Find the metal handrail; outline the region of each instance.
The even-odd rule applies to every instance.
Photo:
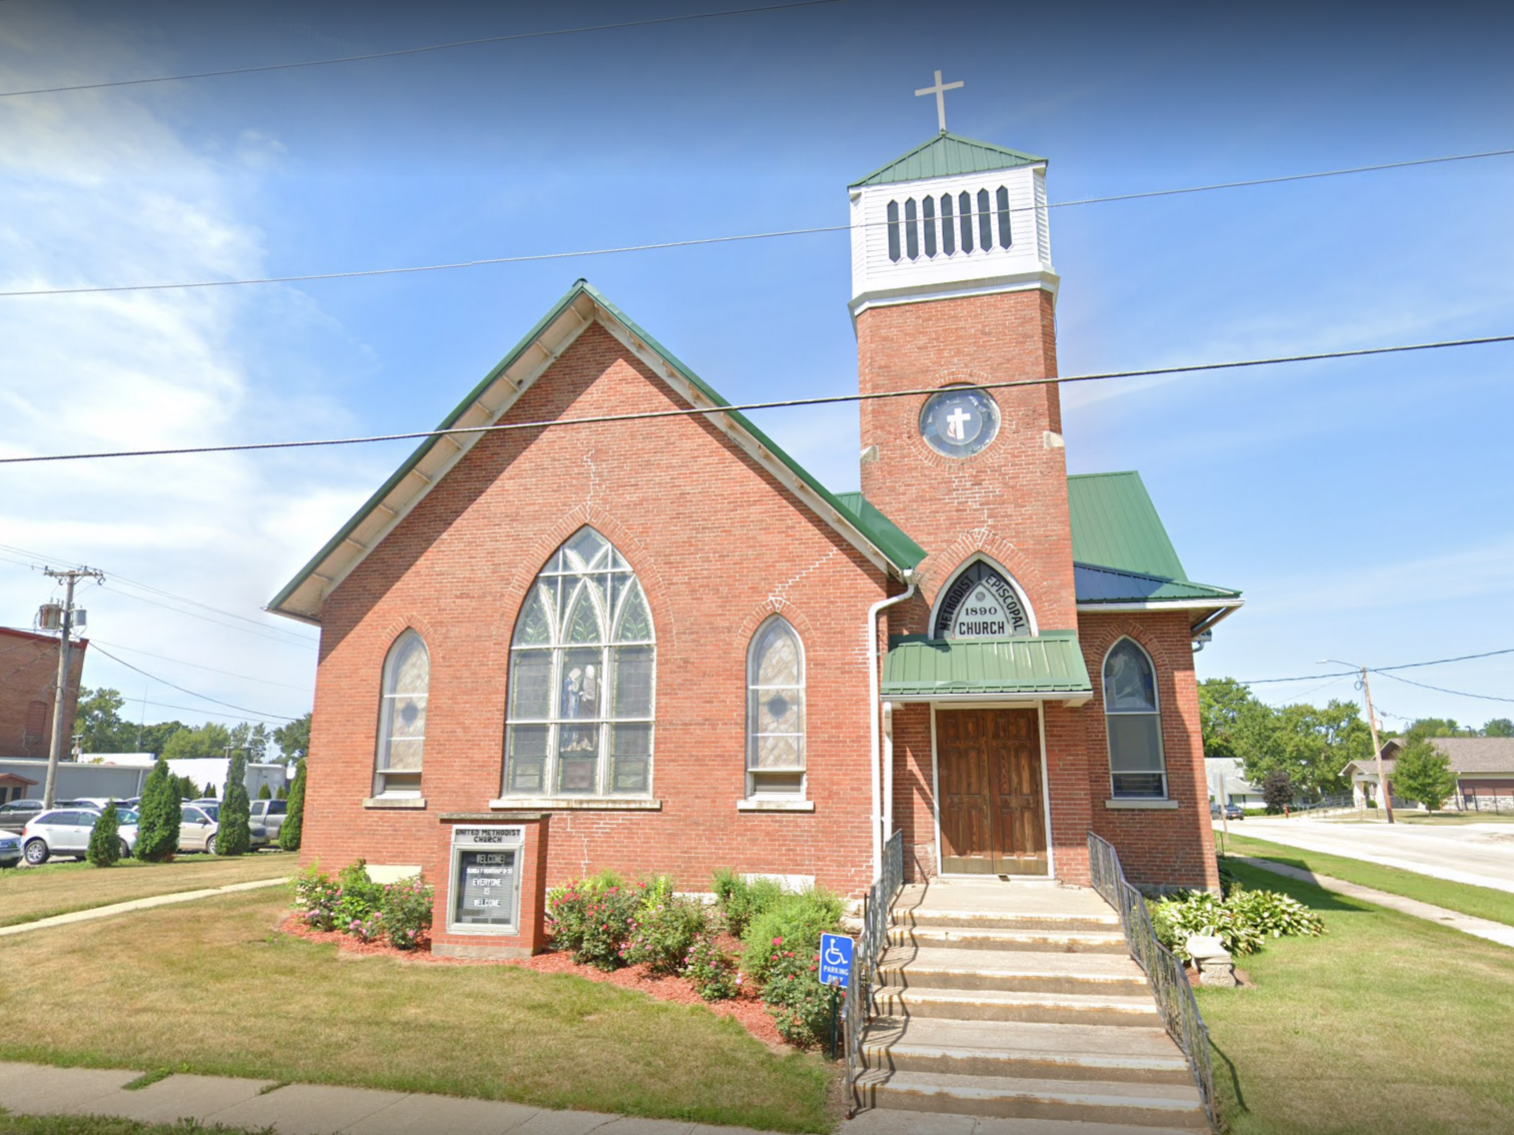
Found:
[[[1164,1025],[1185,1055],[1213,1131],[1221,1130],[1214,1088],[1209,1035],[1180,960],[1158,940],[1152,928],[1144,897],[1125,877],[1116,849],[1107,841],[1090,831],[1087,836],[1093,888],[1119,913],[1122,928],[1131,956],[1147,975]]]
[[[881,875],[865,897],[861,932],[854,952],[849,976],[848,993],[844,1002],[845,1096],[848,1102],[848,1114],[854,1114],[857,1104],[855,1082],[861,1070],[861,1037],[868,1021],[875,1012],[874,995],[878,965],[887,946],[892,906],[903,884],[902,831],[897,831],[885,842]]]

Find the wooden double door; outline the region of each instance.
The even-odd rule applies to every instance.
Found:
[[[1048,874],[1047,841],[1041,770],[1041,749],[1036,709],[941,709],[936,711],[936,747],[942,867],[944,873],[1011,875],[1044,875]]]

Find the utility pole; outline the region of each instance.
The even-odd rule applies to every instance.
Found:
[[[49,749],[49,761],[45,781],[43,802],[44,808],[51,809],[55,803],[57,768],[62,752],[71,656],[71,634],[74,622],[74,607],[73,600],[76,583],[80,578],[92,578],[103,582],[104,576],[100,571],[86,568],[58,571],[46,567],[44,573],[50,577],[64,581],[66,592],[61,614],[58,676],[56,681],[52,727]]]
[[[1381,746],[1371,699],[1367,668],[1361,666],[1360,670],[1370,731],[1376,756],[1376,769],[1378,777],[1379,793],[1388,824],[1394,823],[1391,799],[1391,789],[1385,776],[1384,771]]]

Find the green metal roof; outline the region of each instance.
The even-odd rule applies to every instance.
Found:
[[[850,185],[850,188],[1014,168],[1046,163],[1047,159],[948,133],[944,131]]]
[[[972,694],[1027,695],[1060,694],[1091,694],[1091,684],[1075,631],[1048,631],[1038,636],[988,640],[934,640],[921,636],[893,636],[885,659],[881,693],[884,698],[914,698]]]
[[[1073,555],[1074,562],[1173,580],[1186,580],[1186,573],[1137,471],[1068,476],[1068,485]]]
[[[926,556],[923,550],[858,493],[841,496],[832,493],[739,411],[730,411],[727,415],[857,529],[888,561],[901,568],[913,568]],[[581,278],[568,290],[437,426],[438,430],[452,428],[462,416],[571,304],[585,293],[677,371],[687,381],[718,406],[730,405],[725,399],[601,293]],[[398,468],[322,548],[268,604],[268,609],[277,611],[311,575],[331,553],[335,551],[441,439],[434,437],[425,439]]]

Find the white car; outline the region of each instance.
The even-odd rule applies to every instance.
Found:
[[[89,810],[62,809],[45,812],[26,823],[21,834],[20,840],[25,861],[32,866],[41,865],[54,855],[84,858],[93,829],[101,817],[101,813]],[[133,855],[137,840],[137,813],[129,809],[118,810],[120,853],[123,858]]]

